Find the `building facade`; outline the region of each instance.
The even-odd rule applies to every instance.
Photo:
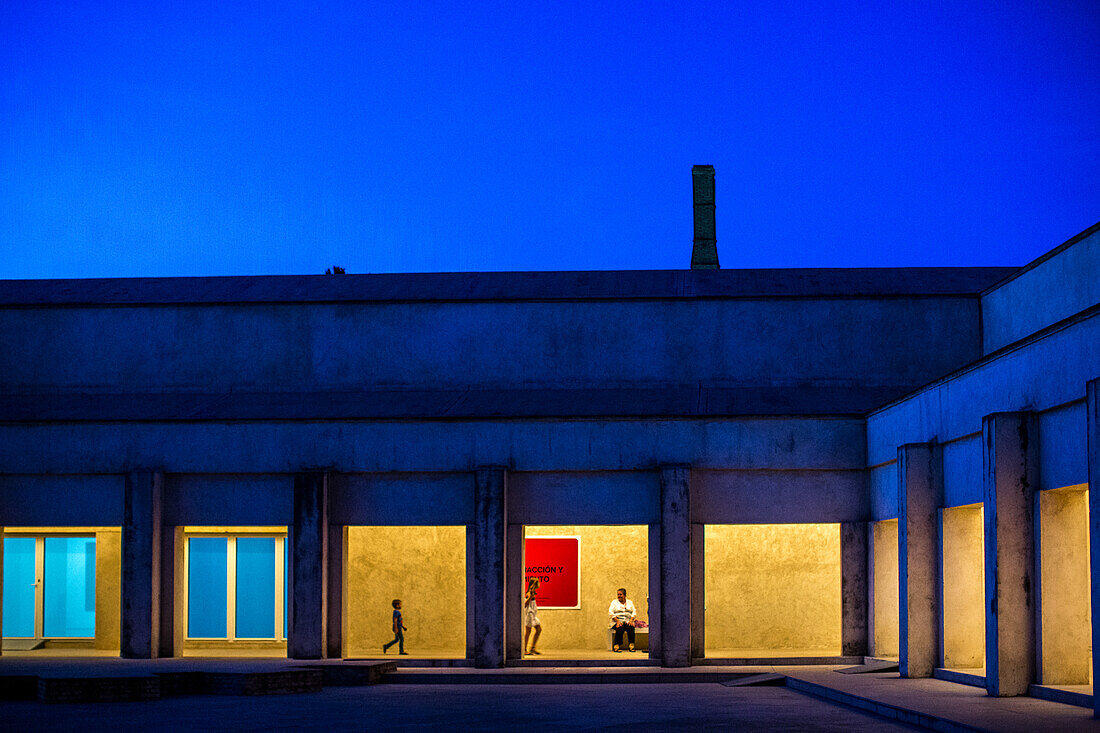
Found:
[[[799,269],[300,276],[1,282],[0,290],[0,524],[4,529],[4,649],[70,645],[144,657],[250,650],[305,659],[372,655],[389,634],[390,600],[399,596],[422,651],[485,668],[523,661],[523,608],[525,538],[566,534],[580,542],[578,607],[544,610],[544,645],[566,655],[604,647],[607,601],[625,584],[648,625],[648,656],[666,667],[749,660],[899,657],[903,676],[944,676],[984,684],[992,695],[1027,694],[1030,685],[1090,685],[1092,678],[1097,521],[1088,487],[1100,470],[1100,232],[1097,225],[1023,268]]]

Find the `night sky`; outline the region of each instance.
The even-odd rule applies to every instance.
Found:
[[[691,165],[712,163],[717,169],[718,246],[723,267],[1022,265],[1100,220],[1100,2],[861,3],[830,11],[808,3],[555,3],[149,2],[0,0],[0,278],[322,273],[331,264],[362,272],[685,268],[692,248]]]

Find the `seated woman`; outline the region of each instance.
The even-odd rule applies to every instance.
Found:
[[[627,637],[629,652],[635,652],[635,635],[636,611],[633,602],[626,598],[626,588],[618,588],[616,599],[612,601],[609,607],[609,625],[612,629],[614,637],[613,644],[613,652],[620,652],[624,633]]]

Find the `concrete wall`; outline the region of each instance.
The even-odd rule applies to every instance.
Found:
[[[1030,410],[1038,413],[1040,428],[1042,483],[1045,487],[1086,484],[1084,400],[1085,384],[1100,373],[1100,316],[1091,316],[1053,331],[1026,344],[939,381],[905,399],[869,414],[867,421],[867,460],[870,467],[871,504],[876,520],[897,516],[891,475],[898,445],[935,441],[944,444],[945,496],[949,506],[970,503],[981,496],[981,443],[979,437],[983,416],[1002,411]]]
[[[118,650],[120,646],[121,568],[121,528],[98,528],[96,532],[95,644],[95,648],[101,650]]]
[[[381,646],[394,638],[391,628],[393,598],[400,598],[406,627],[405,648],[410,654],[423,653],[460,658],[466,658],[467,600],[466,528],[462,526],[354,526],[347,529],[346,599],[345,604],[346,652],[348,656],[375,656],[381,652]],[[391,648],[390,653],[397,655],[397,648]]]
[[[841,647],[841,604],[840,529],[838,524],[796,525],[707,525],[705,529],[705,567],[706,647],[708,656],[730,656],[838,655]]]
[[[67,475],[4,475],[0,468],[0,525],[13,526],[121,526],[123,518],[123,502],[124,476],[87,474]],[[42,465],[37,471],[43,474],[64,473],[56,469],[52,471]]]
[[[550,526],[530,525],[525,528],[525,536],[580,536],[580,609],[540,609],[539,614],[543,629],[538,648],[544,651],[579,650],[605,650],[608,624],[608,607],[619,587],[626,587],[628,596],[633,602],[641,620],[649,620],[647,600],[649,593],[648,527],[639,525],[622,526]]]
[[[1063,489],[1043,491],[1039,495],[1040,569],[1040,672],[1043,684],[1091,684],[1091,604],[1089,554],[1088,487],[1067,487]]]
[[[422,472],[468,470],[480,465],[505,465],[516,471],[632,471],[667,464],[688,464],[699,469],[862,469],[865,452],[864,424],[861,419],[751,418],[692,420],[509,420],[413,422],[408,421],[176,423],[112,423],[0,425],[0,473],[121,473],[137,465],[162,467],[169,473],[282,473],[326,465],[340,472]],[[87,503],[89,511],[100,511],[99,502],[82,495],[74,500]],[[33,501],[13,502],[11,512],[37,504]],[[120,477],[110,485],[121,487]]]
[[[873,656],[898,658],[900,649],[899,628],[899,526],[897,520],[886,520],[873,523]]]
[[[812,384],[916,387],[974,359],[979,355],[978,302],[974,297],[894,297],[890,298],[625,300],[538,302],[271,304],[0,308],[0,334],[11,347],[0,352],[0,371],[6,391],[193,392],[357,390],[367,385],[449,387],[519,385],[585,386],[654,383]]]
[[[981,299],[984,354],[994,351],[1095,305],[1100,301],[1100,230],[1094,226],[1025,268],[1017,275],[984,293]]]
[[[985,624],[983,518],[981,505],[947,508],[942,511],[943,563],[943,665],[948,668],[983,668],[985,664]]]

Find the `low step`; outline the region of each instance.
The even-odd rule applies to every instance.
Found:
[[[232,673],[214,672],[206,673],[209,686],[209,694],[218,695],[255,695],[290,694],[312,692],[320,692],[323,685],[323,676],[320,670],[313,669],[297,669],[269,672],[246,672]]]
[[[928,730],[955,733],[986,733],[981,729],[977,728],[941,717],[927,714],[876,701],[849,693],[844,692],[794,677],[787,677],[787,688],[833,703],[837,703],[868,712],[881,717]]]
[[[876,660],[866,662],[863,664],[838,670],[836,671],[843,674],[855,674],[878,673],[895,672],[899,671],[899,662]]]
[[[399,663],[395,662],[383,662],[305,665],[299,665],[301,669],[317,670],[321,673],[324,686],[361,686],[378,684],[382,679],[384,675],[396,672]]]
[[[521,670],[509,668],[502,670],[417,670],[403,669],[385,676],[382,681],[387,684],[445,684],[512,685],[569,684],[573,685],[604,684],[717,683],[721,683],[756,675],[752,673],[701,670],[679,671],[652,669],[640,670],[609,668],[567,669],[539,669]]]
[[[755,674],[744,678],[728,680],[720,683],[724,686],[731,687],[756,686],[785,686],[787,679],[785,675],[773,673],[766,673],[762,674]]]
[[[160,680],[152,675],[133,675],[129,676],[53,677],[38,677],[37,698],[40,702],[52,703],[120,702],[154,700],[161,698]]]
[[[1079,692],[1072,690],[1060,689],[1059,687],[1031,684],[1028,693],[1031,697],[1092,709],[1094,705],[1094,696],[1085,692]],[[1080,687],[1085,688],[1082,684]]]

